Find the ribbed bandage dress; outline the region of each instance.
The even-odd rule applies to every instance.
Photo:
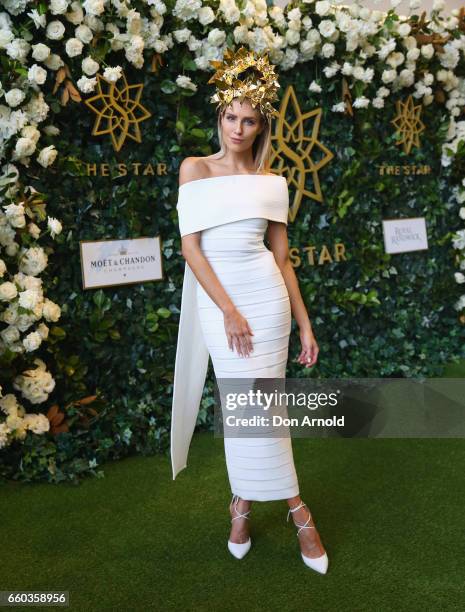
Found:
[[[272,175],[229,175],[202,179],[184,184],[183,198],[190,197],[189,205],[195,208],[198,201],[216,201],[217,206],[223,210],[225,198],[229,207],[236,205],[237,213],[220,215],[212,224],[201,231],[200,244],[201,249],[231,300],[248,322],[254,334],[251,339],[254,351],[247,357],[229,348],[223,313],[198,282],[195,284],[196,306],[201,335],[212,361],[216,379],[263,378],[285,379],[291,324],[291,310],[288,292],[281,272],[272,253],[263,242],[269,219],[275,219],[273,211],[278,207],[281,212],[285,209],[287,220],[288,198],[287,184],[284,178]],[[224,446],[227,470],[232,492],[247,500],[264,501],[290,498],[300,493],[293,457],[291,438],[287,435],[280,437],[275,436],[258,437],[224,437]]]

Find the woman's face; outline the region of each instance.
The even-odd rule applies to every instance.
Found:
[[[225,110],[221,121],[223,138],[227,146],[234,150],[238,151],[245,150],[251,147],[256,137],[263,129],[260,112],[252,107],[251,103],[246,98],[242,104],[236,98]]]

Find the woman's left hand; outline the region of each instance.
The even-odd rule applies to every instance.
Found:
[[[311,329],[301,330],[300,333],[300,338],[302,349],[300,354],[296,360],[307,368],[313,366],[316,362],[318,357],[319,349],[318,345]]]

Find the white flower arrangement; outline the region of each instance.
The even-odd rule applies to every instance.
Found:
[[[443,144],[441,162],[443,166],[449,166],[452,162],[457,153],[459,146],[465,146],[465,121],[456,122],[451,120],[448,135],[448,140]],[[457,256],[460,269],[465,271],[465,228],[453,233],[452,240],[453,247],[458,251]],[[461,184],[453,188],[453,194],[458,204],[465,204],[465,178],[463,178]],[[465,292],[454,305],[455,309],[461,312],[465,309]],[[455,272],[454,277],[457,283],[461,284],[465,283],[465,275],[461,272]],[[460,218],[465,220],[465,207],[461,206],[458,213]]]
[[[44,414],[38,413],[26,413],[24,407],[19,404],[16,396],[12,393],[3,396],[0,386],[0,412],[6,416],[5,420],[0,423],[0,449],[9,446],[13,440],[24,440],[29,430],[38,436],[50,430],[50,422]],[[34,404],[43,403],[55,386],[55,382],[46,370],[45,363],[40,359],[36,358],[33,362],[37,364],[37,368],[28,370],[14,380],[14,388],[21,391],[22,395]]]
[[[35,242],[48,233],[53,239],[63,231],[59,220],[53,217],[47,217],[47,228],[45,232],[33,221],[29,221],[28,217],[34,220],[34,214],[29,206],[29,199],[39,199],[39,194],[30,186],[23,191],[27,201],[4,203],[0,209],[0,355],[8,354],[26,355],[38,349],[49,334],[49,328],[46,323],[58,321],[61,315],[60,307],[44,296],[42,281],[39,276],[47,266],[48,258],[43,248],[36,243],[27,247],[21,245],[17,238],[18,231],[27,232]],[[28,429],[39,435],[49,430],[48,418],[42,414],[27,414],[17,402],[15,395],[11,393],[0,400],[0,408],[7,416],[6,420],[0,423],[0,448],[9,444],[13,439],[24,439]],[[35,358],[38,368],[28,369],[13,379],[12,385],[25,399],[34,404],[45,402],[56,383],[42,360]],[[13,164],[3,167],[0,179],[0,186],[8,188],[6,192],[9,198],[17,197],[19,174]],[[34,145],[41,135],[34,126],[27,126],[24,138]],[[56,151],[52,145],[43,149],[40,154],[44,157],[56,155]]]

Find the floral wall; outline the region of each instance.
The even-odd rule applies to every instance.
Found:
[[[294,361],[299,351],[298,329],[292,328],[288,368],[288,377],[343,377],[440,376],[446,363],[464,357],[465,288],[464,77],[465,23],[459,10],[447,15],[438,1],[429,15],[382,13],[354,4],[347,8],[324,1],[290,3],[283,8],[260,1],[182,1],[59,0],[49,1],[3,0],[0,17],[0,475],[6,479],[79,482],[83,475],[102,476],[102,463],[130,454],[168,453],[172,384],[184,263],[180,251],[176,209],[179,162],[187,156],[206,156],[218,150],[214,105],[210,104],[210,60],[222,58],[225,48],[243,45],[267,54],[278,70],[282,96],[292,87],[302,113],[319,112],[318,140],[333,156],[318,172],[322,198],[303,197],[296,218],[288,225],[289,247],[320,350],[318,364],[308,372]],[[141,237],[161,236],[164,279],[156,282],[83,290],[79,241]],[[113,128],[96,135],[91,99],[112,89],[123,96],[127,85],[138,87],[140,106],[135,107],[140,133]],[[382,219],[424,216],[429,240],[427,250],[390,255],[384,251]],[[393,120],[410,95],[425,127],[409,152],[400,145]],[[214,378],[210,369],[199,416],[200,428],[211,428]],[[274,169],[289,178],[290,197],[295,197],[292,159],[276,158]],[[335,245],[344,245],[344,259],[310,260],[308,250],[333,253]],[[297,110],[280,106],[282,120]]]

